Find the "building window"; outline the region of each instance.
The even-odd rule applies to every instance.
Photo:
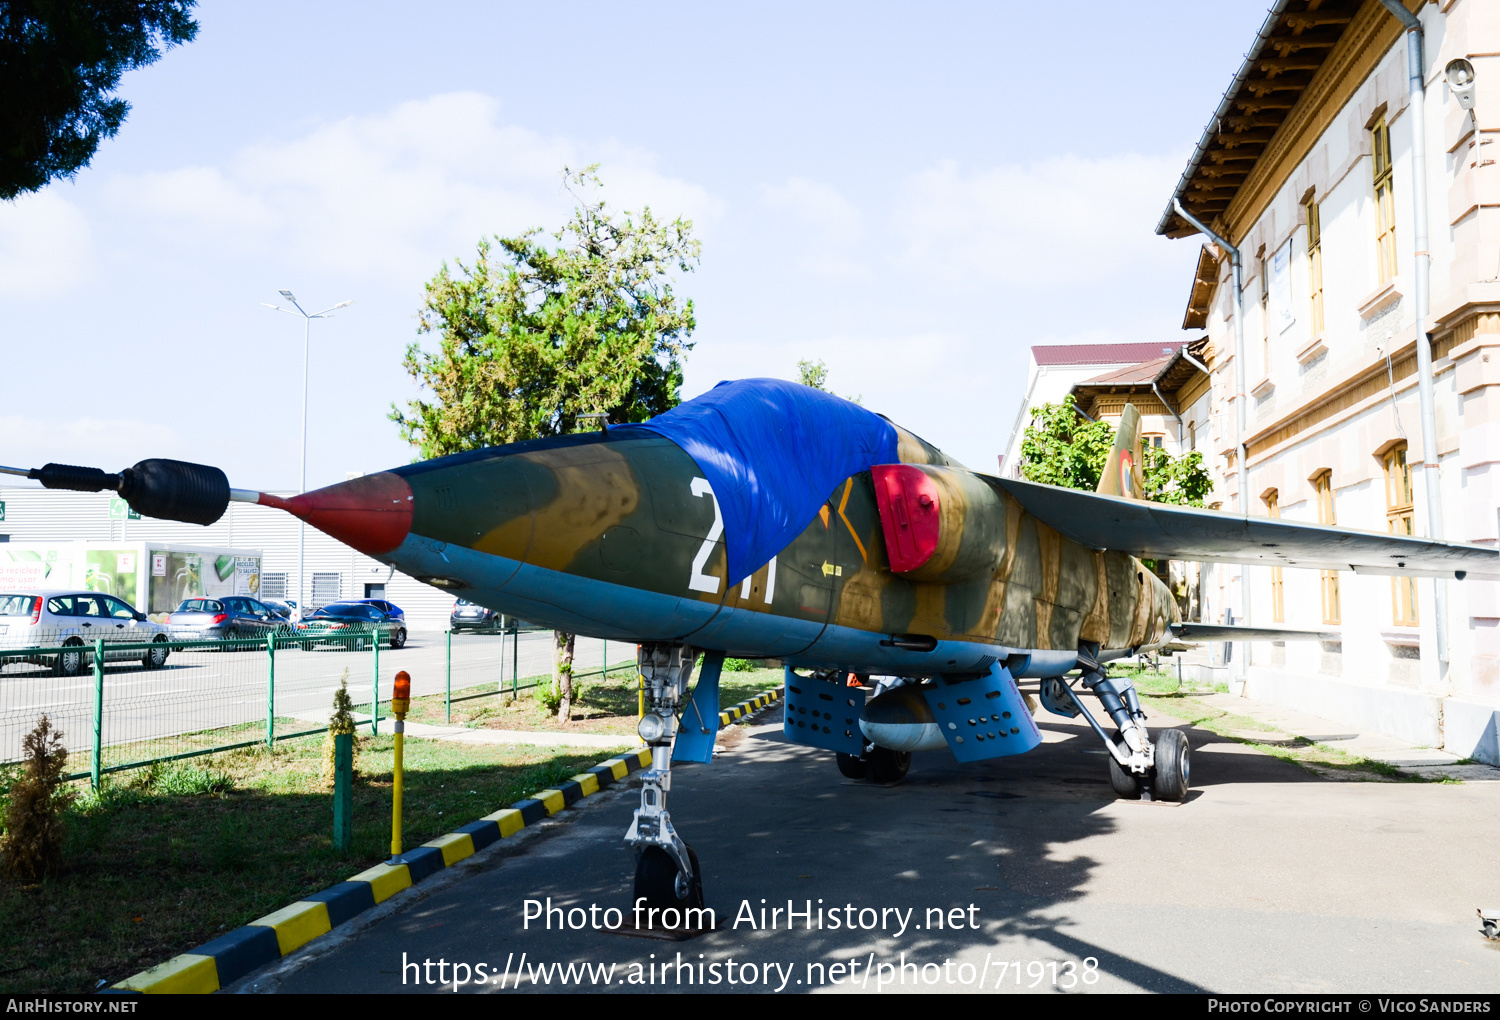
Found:
[[[1388,530],[1393,534],[1414,535],[1412,485],[1406,445],[1401,443],[1383,456],[1386,484]],[[1398,626],[1416,626],[1418,622],[1417,601],[1415,580],[1410,577],[1392,577],[1393,621]]]
[[[312,588],[310,602],[313,607],[319,607],[337,601],[342,597],[341,584],[341,573],[313,573],[312,578]]]
[[[284,600],[287,596],[287,581],[288,575],[284,573],[263,573],[260,580],[260,597],[265,599]]]
[[[1380,287],[1385,287],[1395,276],[1397,271],[1395,225],[1392,180],[1392,166],[1389,131],[1385,118],[1381,116],[1371,129],[1374,189],[1377,223],[1377,274]]]
[[[1321,253],[1321,237],[1319,205],[1310,197],[1306,205],[1308,231],[1307,247],[1310,278],[1310,305],[1311,333],[1313,338],[1320,337],[1324,330],[1323,276]]]
[[[1282,568],[1274,565],[1271,569],[1271,594],[1272,616],[1274,622],[1281,623],[1285,622],[1283,581]],[[1279,504],[1279,494],[1275,489],[1266,495],[1267,513],[1271,519],[1280,519]]]
[[[1322,596],[1323,620],[1324,624],[1337,624],[1341,623],[1339,595],[1339,575],[1337,571],[1323,570],[1320,583]],[[1333,490],[1331,484],[1331,471],[1325,471],[1314,479],[1319,523],[1331,526],[1336,524]]]
[[[1269,307],[1271,261],[1265,257],[1265,249],[1263,245],[1258,255],[1260,283],[1260,299],[1262,332],[1261,345],[1261,363],[1264,377],[1269,375],[1269,336],[1270,332]]]

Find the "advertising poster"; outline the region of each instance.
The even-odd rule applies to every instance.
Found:
[[[66,562],[59,566],[56,550],[7,550],[0,547],[0,592],[9,592],[50,587],[66,587],[70,582],[70,571]]]
[[[133,549],[90,549],[85,552],[83,587],[87,589],[113,595],[128,603],[133,607],[137,606],[137,582],[138,552]]]
[[[206,595],[203,581],[205,556],[201,553],[152,550],[150,554],[154,564],[159,556],[163,558],[164,568],[162,575],[157,575],[153,567],[148,614],[169,613],[185,599]],[[220,594],[230,594],[226,590]],[[209,570],[214,570],[210,563]]]
[[[235,557],[234,568],[234,594],[239,595],[260,598],[260,559],[256,557]]]

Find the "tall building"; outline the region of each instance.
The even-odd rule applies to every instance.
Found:
[[[1500,177],[1491,142],[1500,134],[1500,3],[1483,0],[1277,0],[1197,144],[1156,232],[1203,241],[1183,328],[1205,331],[1215,414],[1203,449],[1227,510],[1496,545],[1500,482]],[[1337,633],[1337,641],[1253,645],[1245,675],[1249,696],[1304,708],[1352,724],[1500,764],[1495,708],[1500,705],[1500,584],[1483,581],[1445,582],[1347,572],[1218,567],[1206,590],[1208,619],[1248,606],[1250,623],[1309,625]]]

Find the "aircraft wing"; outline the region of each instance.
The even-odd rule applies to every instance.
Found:
[[[1341,640],[1338,632],[1312,631],[1279,627],[1261,627],[1189,622],[1170,624],[1169,629],[1173,639],[1184,641],[1276,641],[1299,640],[1335,641]]]
[[[1011,494],[1034,517],[1073,540],[1091,548],[1124,551],[1137,557],[1353,571],[1359,573],[1461,579],[1468,576],[1500,581],[1500,551],[1474,545],[1237,514],[1122,498],[1014,479],[990,477],[990,483]]]

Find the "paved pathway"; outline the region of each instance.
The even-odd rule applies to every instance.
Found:
[[[631,788],[603,793],[395,898],[344,932],[319,940],[269,971],[246,979],[239,990],[390,993],[438,990],[439,959],[450,982],[455,961],[508,973],[502,990],[511,991],[525,953],[524,990],[576,988],[580,978],[530,970],[540,964],[615,964],[615,972],[583,977],[585,989],[620,991],[687,990],[686,968],[662,974],[662,963],[717,965],[720,983],[706,990],[973,990],[977,980],[997,990],[1313,991],[1491,991],[1500,984],[1500,947],[1476,934],[1475,906],[1500,899],[1500,783],[1328,782],[1297,766],[1202,730],[1189,730],[1196,790],[1182,806],[1119,801],[1109,794],[1102,748],[1077,722],[1042,715],[1045,743],[1031,754],[963,767],[943,751],[919,753],[906,781],[887,787],[842,779],[829,754],[781,742],[778,707],[714,764],[678,770],[671,795],[674,821],[703,861],[708,904],[718,912],[720,930],[686,942],[652,941],[592,927],[609,907],[629,911],[633,864],[620,839],[638,799]],[[823,928],[748,925],[747,916],[788,901],[825,910]],[[528,917],[551,899],[552,928]],[[832,909],[856,924],[831,927]],[[494,980],[466,990],[502,991]]]

